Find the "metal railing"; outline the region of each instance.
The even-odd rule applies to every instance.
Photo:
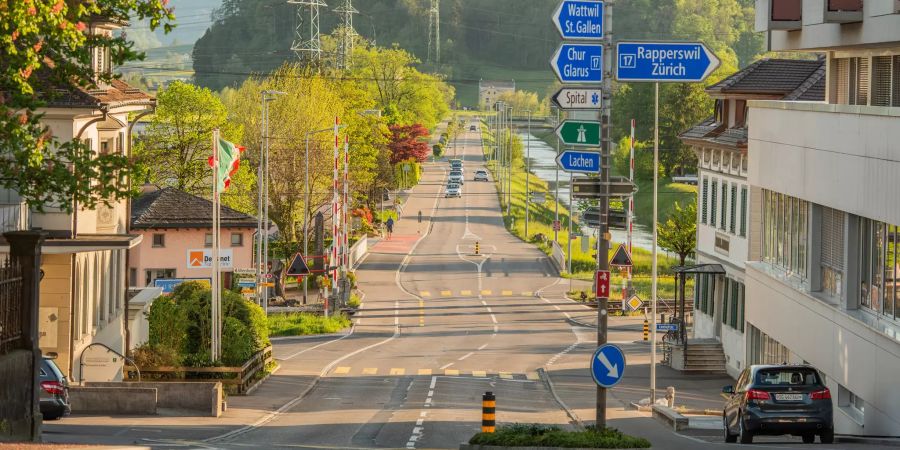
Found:
[[[0,203],[0,233],[12,231],[22,231],[30,228],[30,212],[25,201],[18,203]]]
[[[23,280],[21,266],[8,256],[0,256],[0,355],[21,347],[23,339],[23,318],[22,309],[24,301],[21,297]]]

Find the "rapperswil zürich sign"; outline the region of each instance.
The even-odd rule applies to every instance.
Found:
[[[602,40],[604,36],[603,22],[604,8],[604,2],[595,0],[563,0],[555,11],[552,20],[563,39],[582,40]]]
[[[701,82],[719,67],[720,61],[703,43],[695,42],[682,43],[678,42],[617,42],[616,80],[624,82]]]

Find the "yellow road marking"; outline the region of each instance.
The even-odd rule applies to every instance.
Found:
[[[513,377],[511,373],[507,372],[501,372],[500,371],[499,376],[501,379],[512,379]]]
[[[490,290],[482,290],[481,293],[481,295],[492,295],[492,291]]]
[[[362,372],[363,375],[373,375],[377,374],[378,370],[377,368],[364,368]]]
[[[337,367],[334,371],[335,374],[348,374],[351,368],[349,367]]]
[[[418,369],[418,375],[423,376],[429,376],[432,374],[432,370],[430,369]]]
[[[533,292],[527,291],[523,291],[521,294],[522,296],[527,297],[532,297],[534,295]]]
[[[431,297],[431,293],[428,291],[420,291],[420,296],[423,297]]]
[[[532,381],[538,380],[540,379],[539,375],[535,372],[530,372],[526,374],[526,378],[529,380],[534,380]]]
[[[390,371],[390,375],[404,375],[405,373],[405,369],[403,368],[392,368]]]
[[[441,291],[441,296],[446,297],[450,297],[452,294],[452,292],[448,290]]]
[[[472,371],[472,376],[475,377],[481,377],[483,378],[487,376],[486,371]]]
[[[462,296],[470,296],[472,295],[472,291],[470,290],[462,290],[461,293]]]
[[[513,294],[513,292],[509,290],[505,290],[503,291],[502,292],[502,296],[512,296]]]
[[[446,376],[458,376],[459,374],[459,370],[455,369],[445,369],[444,374]]]

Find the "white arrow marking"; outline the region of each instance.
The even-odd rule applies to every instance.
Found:
[[[603,365],[608,371],[608,376],[612,378],[619,378],[618,366],[611,364],[605,354],[601,350],[598,354],[597,358]]]

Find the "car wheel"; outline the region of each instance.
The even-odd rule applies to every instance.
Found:
[[[802,439],[803,443],[808,444],[814,443],[815,439],[815,435],[813,434],[804,434],[803,436],[802,434]]]
[[[723,419],[724,437],[726,443],[736,443],[738,436],[731,433],[728,426],[727,416],[723,411]]]
[[[751,444],[753,440],[753,434],[745,429],[743,418],[740,415],[738,418],[740,443],[745,444]]]
[[[834,430],[832,429],[822,433],[820,436],[820,440],[822,444],[832,444],[834,441]]]
[[[43,414],[43,420],[46,421],[52,421],[59,420],[62,418],[62,414]]]

